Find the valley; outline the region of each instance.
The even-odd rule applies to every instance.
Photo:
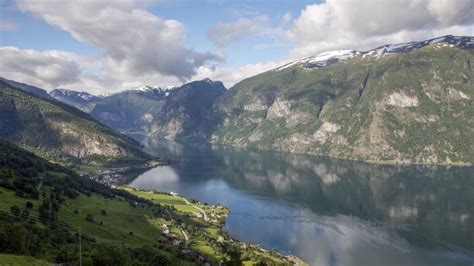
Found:
[[[473,37],[454,36],[450,35],[422,41],[386,45],[367,51],[348,50],[327,52],[287,64],[280,67],[243,80],[227,90],[217,81],[204,80],[189,83],[177,88],[165,89],[148,87],[116,94],[78,105],[100,121],[121,132],[145,134],[149,136],[179,141],[196,141],[235,146],[329,156],[339,158],[385,164],[423,164],[464,166],[473,164],[474,94],[472,61],[474,44]],[[64,97],[57,100],[68,102]]]
[[[473,209],[474,119],[474,37],[448,35],[426,40],[384,45],[368,50],[342,50],[328,51],[288,63],[244,79],[229,88],[222,82],[206,78],[173,86],[137,86],[114,93],[99,95],[57,87],[48,91],[16,80],[0,77],[0,264],[149,265],[381,265],[472,265],[474,261]]]

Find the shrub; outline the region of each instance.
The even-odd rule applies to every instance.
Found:
[[[94,218],[92,214],[90,213],[89,212],[86,216],[86,221],[94,223]]]
[[[33,203],[31,201],[27,201],[25,205],[26,205],[26,208],[31,209],[34,207]]]

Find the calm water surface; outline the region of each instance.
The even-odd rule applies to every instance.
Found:
[[[274,249],[287,254],[294,254],[315,265],[474,265],[474,168],[430,168],[385,166],[286,153],[241,150],[224,147],[213,147],[206,145],[166,143],[149,140],[145,143],[149,150],[158,155],[176,159],[177,165],[154,168],[135,179],[129,186],[145,189],[154,189],[162,191],[175,191],[184,196],[212,203],[220,203],[232,210],[226,222],[226,229],[233,237],[247,242],[256,243],[267,249]]]

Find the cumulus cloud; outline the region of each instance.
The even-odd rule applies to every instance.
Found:
[[[3,61],[0,65],[0,74],[6,78],[17,80],[42,87],[59,86],[77,82],[81,71],[79,64],[74,60],[70,54],[58,51],[48,51],[42,52],[34,50],[22,50],[15,47],[0,47],[0,57]]]
[[[268,20],[267,16],[258,16],[254,18],[241,18],[236,21],[227,23],[221,22],[218,23],[208,31],[207,35],[209,39],[213,42],[220,48],[227,48],[232,42],[236,42],[241,40],[244,38],[253,36],[261,32]]]
[[[445,33],[464,34],[472,34],[472,27],[467,26],[474,24],[474,1],[470,0],[400,0],[396,1],[354,0],[341,1],[333,0],[328,0],[324,3],[308,5],[294,22],[293,26],[288,32],[288,36],[297,46],[292,52],[301,56],[330,49],[343,48],[370,48],[374,45],[400,41],[407,41],[419,38],[426,38]]]
[[[177,85],[191,79],[211,78],[215,80],[222,80],[228,88],[243,79],[280,66],[290,61],[328,50],[341,49],[369,49],[384,44],[420,40],[447,34],[462,35],[474,35],[474,0],[406,0],[388,1],[366,0],[332,0],[304,7],[298,17],[289,12],[273,17],[267,16],[250,7],[244,6],[236,15],[238,19],[228,22],[219,22],[207,32],[207,38],[217,46],[217,53],[199,52],[185,47],[185,27],[181,22],[171,19],[165,19],[146,11],[152,1],[146,0],[92,0],[70,1],[48,0],[16,0],[19,10],[39,17],[51,25],[69,32],[74,39],[99,47],[101,54],[88,56],[56,51],[23,50],[13,47],[1,47],[0,75],[49,89],[59,86],[70,89],[83,90],[95,93],[114,92],[142,85]],[[223,63],[222,59],[232,43],[241,41],[247,38],[254,38],[259,43],[252,43],[253,53],[276,47],[289,47],[289,54],[266,62],[236,66]],[[0,30],[14,30],[15,26],[1,21]]]
[[[197,79],[202,79],[207,77],[216,80],[222,81],[227,88],[229,88],[244,79],[255,75],[278,67],[288,62],[287,59],[281,59],[279,60],[263,62],[252,64],[248,64],[241,66],[237,67],[233,66],[223,66],[216,68],[212,68],[205,66],[199,68],[196,76],[194,77]]]
[[[139,76],[148,74],[159,73],[163,75],[175,76],[179,79],[188,79],[196,73],[196,69],[209,60],[218,60],[216,56],[210,53],[200,53],[184,47],[185,32],[183,24],[178,21],[170,19],[163,19],[141,8],[144,1],[124,0],[117,1],[111,0],[60,1],[52,0],[43,1],[27,0],[18,0],[18,6],[22,11],[32,13],[40,17],[50,24],[69,32],[77,40],[88,43],[101,48],[107,60],[108,67],[123,73]]]
[[[291,21],[292,20],[292,16],[291,12],[289,12],[285,13],[282,17],[282,21],[284,25],[285,24]]]

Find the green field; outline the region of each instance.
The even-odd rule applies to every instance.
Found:
[[[15,255],[5,254],[0,254],[0,266],[28,266],[32,265],[37,266],[42,266],[51,265],[51,263],[44,262],[31,257]]]

